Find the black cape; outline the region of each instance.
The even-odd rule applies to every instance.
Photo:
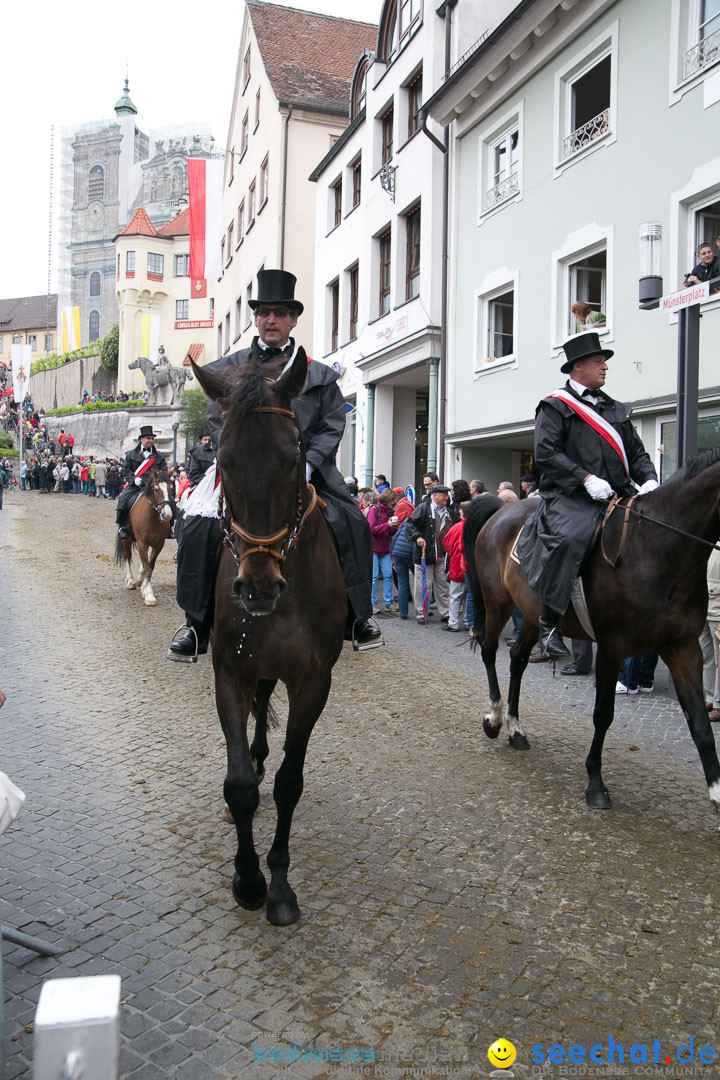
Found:
[[[537,407],[535,430],[535,465],[541,474],[538,508],[525,525],[518,547],[518,555],[529,583],[543,603],[557,612],[564,612],[569,605],[573,584],[588,553],[605,503],[591,499],[582,484],[589,473],[606,480],[620,496],[635,494],[630,478],[639,485],[658,476],[630,419],[632,409],[601,391],[597,392],[597,407],[574,392],[568,380],[566,391],[599,413],[618,432],[626,451],[631,476],[626,475],[620,456],[603,438],[564,401],[551,397],[543,399]]]

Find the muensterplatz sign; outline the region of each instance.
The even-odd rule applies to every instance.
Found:
[[[710,292],[709,282],[705,282],[668,295],[660,299],[660,311],[672,312],[681,308],[688,307],[703,302],[709,298]]]

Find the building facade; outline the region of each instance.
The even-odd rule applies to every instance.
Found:
[[[347,126],[349,87],[357,56],[375,39],[375,26],[248,0],[243,21],[234,96],[227,141],[222,206],[222,277],[216,284],[208,281],[208,289],[215,292],[217,318],[215,350],[216,358],[249,345],[254,333],[253,314],[248,302],[255,294],[257,272],[263,268],[288,270],[298,277],[296,295],[306,306],[298,331],[298,340],[310,349],[313,338],[313,298],[315,275],[315,189],[307,176]]]
[[[166,225],[156,228],[144,208],[138,208],[127,226],[115,239],[116,301],[119,311],[118,390],[132,394],[147,389],[142,370],[128,368],[140,355],[156,363],[158,349],[161,344],[171,365],[179,366],[192,360],[201,364],[210,360],[214,337],[214,316],[210,297],[190,302],[191,284],[189,276],[189,210],[184,210]]]
[[[504,478],[517,480],[532,462],[534,410],[539,399],[560,385],[561,343],[578,328],[569,306],[580,299],[604,317],[597,326],[603,346],[614,349],[608,376],[609,393],[633,404],[636,425],[663,478],[675,470],[678,335],[677,316],[638,308],[641,247],[650,235],[660,240],[664,293],[676,292],[696,260],[698,242],[715,243],[720,230],[720,161],[717,136],[720,109],[720,17],[708,5],[680,0],[525,0],[469,54],[426,104],[430,115],[449,130],[451,155],[450,304],[448,319],[448,414],[445,461],[492,486]],[[700,340],[700,449],[720,442],[720,387],[714,339],[720,328],[719,292],[703,304]]]
[[[177,125],[145,134],[137,125],[137,109],[130,97],[126,78],[124,93],[115,105],[115,119],[92,122],[62,131],[59,213],[59,283],[60,307],[79,307],[82,345],[101,339],[118,320],[115,280],[114,238],[126,226],[137,206],[145,206],[152,222],[159,227],[168,222],[187,206],[187,156],[211,157],[213,153],[209,125]]]
[[[44,295],[0,300],[0,362],[9,365],[11,360],[11,345],[16,344],[31,345],[33,360],[39,359],[57,351],[57,294]]]

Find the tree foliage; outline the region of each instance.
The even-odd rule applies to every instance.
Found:
[[[181,415],[179,431],[193,446],[199,442],[200,432],[206,420],[207,399],[201,388],[194,388],[185,390],[184,401],[185,407]]]
[[[119,327],[116,323],[108,332],[100,345],[100,362],[103,369],[111,375],[116,375],[118,368],[119,344]]]

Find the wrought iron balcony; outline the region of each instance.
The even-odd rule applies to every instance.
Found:
[[[594,142],[608,133],[610,129],[609,121],[610,117],[610,109],[608,108],[574,131],[562,141],[561,161],[565,161]]]
[[[519,192],[519,180],[517,171],[505,179],[501,181],[484,194],[482,206],[483,212],[489,211],[502,202],[508,199]]]
[[[720,59],[720,28],[703,39],[687,51],[684,58],[684,79],[689,78],[716,61]]]

